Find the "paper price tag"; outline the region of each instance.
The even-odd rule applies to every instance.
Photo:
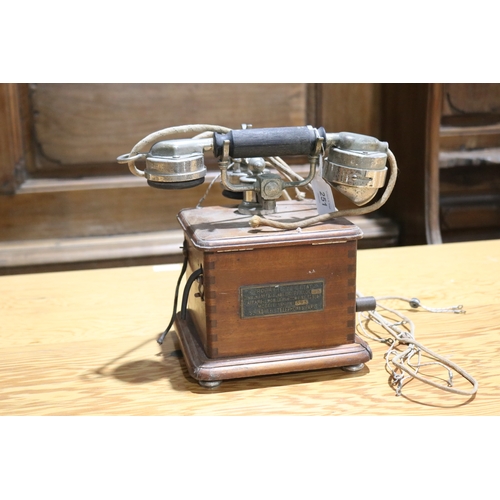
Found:
[[[315,176],[311,182],[315,198],[318,214],[320,215],[336,211],[336,209],[332,190],[330,186],[322,177],[323,161],[322,156],[320,156],[317,170]]]

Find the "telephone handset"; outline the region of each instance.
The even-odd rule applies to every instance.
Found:
[[[144,177],[150,186],[163,189],[185,189],[203,184],[207,171],[205,164],[205,155],[212,153],[219,163],[221,182],[224,190],[229,196],[240,195],[242,202],[237,209],[241,213],[262,215],[276,213],[276,201],[281,198],[284,190],[306,186],[314,179],[320,161],[325,157],[321,176],[328,184],[349,198],[354,204],[363,208],[335,214],[335,217],[364,214],[377,209],[387,200],[395,184],[397,173],[396,161],[387,144],[373,137],[346,132],[328,133],[322,128],[317,129],[310,126],[294,127],[231,130],[223,127],[208,125],[196,125],[183,127],[174,127],[152,134],[137,144],[130,153],[119,157],[118,162],[127,164],[134,175]],[[306,178],[297,180],[297,175],[279,157],[297,155],[308,156],[310,168]],[[159,140],[172,134],[189,131],[194,132],[202,131],[197,136],[187,139]],[[366,206],[386,183],[388,159],[390,174],[383,196],[374,204]],[[145,160],[145,170],[138,169],[134,162],[140,159]],[[148,153],[138,153],[142,149],[153,144]],[[271,169],[279,170],[274,174]]]

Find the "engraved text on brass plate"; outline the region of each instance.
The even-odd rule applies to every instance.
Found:
[[[315,281],[310,281],[283,283],[278,283],[267,285],[260,285],[244,286],[240,287],[240,317],[245,318],[290,314],[303,313],[317,311],[322,311],[324,308],[324,280],[317,280]]]

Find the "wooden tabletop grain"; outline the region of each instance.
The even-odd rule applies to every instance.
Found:
[[[467,314],[439,314],[413,310],[404,303],[397,305],[415,322],[417,339],[431,350],[453,361],[476,379],[479,385],[478,393],[472,398],[444,392],[415,380],[405,385],[401,396],[396,396],[385,367],[384,356],[387,345],[368,340],[374,358],[358,373],[349,373],[336,369],[225,381],[218,389],[206,390],[189,377],[174,333],[169,335],[162,347],[155,340],[169,321],[180,265],[153,266],[12,276],[0,277],[0,415],[407,415],[500,415],[500,240],[489,241],[367,250],[358,251],[357,289],[365,295],[418,297],[428,307],[444,307],[462,303]],[[468,382],[455,378],[456,385],[467,388]]]

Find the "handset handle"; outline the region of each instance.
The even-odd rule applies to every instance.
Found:
[[[242,158],[263,157],[309,155],[314,153],[317,140],[319,137],[323,137],[324,130],[319,131],[311,126],[296,127],[267,128],[257,129],[252,128],[242,129],[236,129],[224,134],[218,133],[214,133],[214,153],[215,157],[221,159],[223,152],[223,145],[225,141],[229,141],[229,155],[233,158]]]

